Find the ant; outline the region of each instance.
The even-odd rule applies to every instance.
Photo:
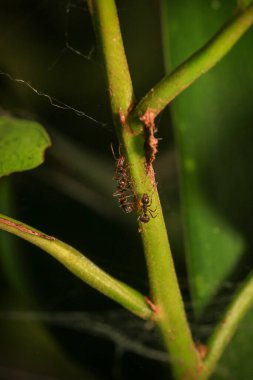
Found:
[[[150,208],[152,204],[152,199],[150,203],[150,200],[149,195],[145,193],[142,195],[141,202],[142,214],[138,217],[138,221],[139,220],[143,223],[148,223],[150,220],[150,215],[153,219],[154,218],[158,215],[157,214],[155,215],[152,214],[157,210],[151,210]]]
[[[114,196],[118,197],[119,204],[122,209],[125,213],[131,213],[134,209],[134,207],[133,202],[128,202],[127,198],[132,197],[131,190],[131,182],[130,182],[124,156],[122,155],[120,151],[120,146],[119,149],[119,157],[117,158],[114,152],[112,145],[111,144],[111,149],[114,157],[116,161],[115,175],[114,178],[117,182],[118,183],[117,188],[113,195]]]

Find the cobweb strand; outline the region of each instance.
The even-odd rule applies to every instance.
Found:
[[[50,95],[40,91],[31,85],[31,83],[23,79],[17,78],[15,78],[8,73],[4,72],[0,72],[0,75],[7,77],[9,79],[14,82],[23,84],[39,96],[46,98],[47,98],[52,106],[59,109],[66,110],[74,112],[77,116],[86,118],[103,127],[107,127],[107,123],[102,122],[89,115],[84,112],[69,105],[68,105],[60,100]]]

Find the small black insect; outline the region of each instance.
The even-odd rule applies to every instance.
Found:
[[[154,210],[151,209],[152,201],[150,203],[150,199],[148,194],[144,193],[142,196],[141,201],[142,214],[138,217],[138,221],[139,220],[143,223],[148,223],[150,220],[150,215],[153,219],[154,218],[158,215],[153,215],[153,213],[156,212],[156,209]]]

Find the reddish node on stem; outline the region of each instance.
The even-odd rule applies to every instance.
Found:
[[[203,360],[205,359],[207,352],[207,346],[199,342],[196,342],[195,345],[196,349],[198,352],[200,359]]]
[[[134,134],[134,133],[131,128],[131,127],[127,122],[127,116],[122,113],[124,112],[120,111],[119,114],[119,119],[120,123],[122,126],[123,127],[127,129],[130,134]]]
[[[159,313],[159,307],[152,302],[146,295],[144,298],[146,302],[154,313],[157,314]]]
[[[126,122],[126,117],[120,110],[119,115],[119,117],[121,125],[124,126],[125,126]]]

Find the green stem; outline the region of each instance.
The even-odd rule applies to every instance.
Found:
[[[239,11],[244,9],[245,8],[250,4],[252,0],[237,0],[237,8]]]
[[[152,208],[156,210],[157,217],[145,224],[140,222],[139,227],[144,249],[148,271],[154,311],[156,312],[156,320],[160,328],[166,346],[170,356],[170,361],[174,375],[177,380],[181,379],[196,380],[199,374],[201,363],[193,341],[185,313],[181,295],[178,284],[167,234],[162,211],[154,179],[152,173],[148,176],[145,165],[144,138],[143,133],[135,134],[134,131],[139,123],[139,118],[128,118],[134,96],[129,72],[124,50],[116,8],[114,0],[87,0],[100,43],[105,65],[113,116],[116,130],[121,144],[128,161],[132,187],[138,203],[144,193],[149,194],[152,204]]]
[[[210,339],[208,343],[207,350],[207,355],[205,359],[205,370],[200,380],[207,380],[212,373],[223,353],[233,336],[240,322],[246,313],[253,304],[253,271],[248,277],[240,288],[234,296],[233,300],[224,314],[215,330]]]
[[[123,283],[117,280],[109,275],[94,264],[79,252],[72,247],[53,237],[42,233],[35,229],[20,222],[0,214],[0,229],[7,231],[24,239],[44,250],[65,266],[71,272],[89,285],[120,304],[124,307],[140,317],[148,320],[153,315],[144,298],[140,293]]]
[[[132,84],[127,62],[125,55],[115,4],[113,0],[101,0],[99,1],[87,0],[90,12],[92,16],[95,30],[101,46],[102,52],[106,51],[106,56],[104,60],[105,70],[109,79],[108,84],[108,88],[111,105],[112,110],[117,122],[119,115],[126,116],[133,102],[134,98]]]
[[[219,62],[228,52],[253,23],[253,3],[252,3],[239,13],[220,30],[209,42],[196,52],[170,74],[166,76],[153,88],[146,95],[139,103],[136,108],[133,116],[141,117],[149,109],[156,116],[177,96],[188,87],[197,79]],[[139,122],[138,129],[141,129],[141,124]]]

